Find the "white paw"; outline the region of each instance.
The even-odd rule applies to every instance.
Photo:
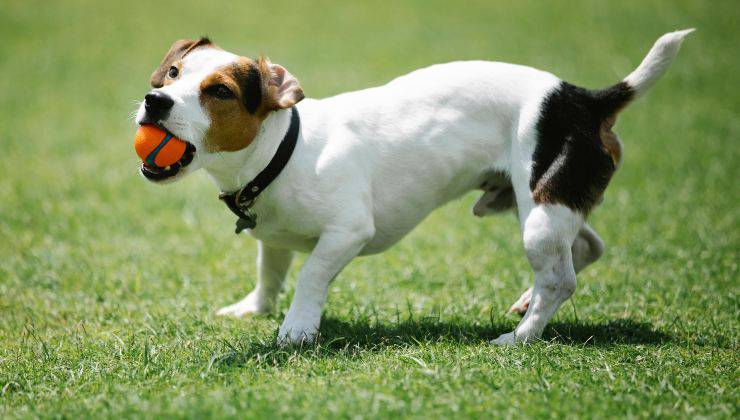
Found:
[[[532,288],[530,288],[524,292],[516,302],[509,308],[508,313],[515,313],[523,316],[526,312],[529,306],[531,298],[532,292]]]
[[[245,317],[249,316],[267,314],[271,312],[272,306],[267,301],[267,299],[259,298],[255,292],[253,291],[240,301],[234,304],[219,309],[216,314],[220,316]]]
[[[516,337],[514,332],[512,331],[513,332],[503,334],[498,337],[498,338],[491,341],[491,345],[492,344],[503,346],[508,346],[515,345],[517,342]]]
[[[277,341],[278,345],[282,346],[308,344],[313,342],[317,337],[320,318],[314,321],[313,317],[302,317],[297,319],[288,315],[279,330]]]

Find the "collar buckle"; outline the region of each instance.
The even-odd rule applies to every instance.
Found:
[[[246,191],[243,189],[238,191],[237,192],[235,198],[235,203],[238,208],[246,213],[255,203],[256,197],[250,198],[242,194]]]

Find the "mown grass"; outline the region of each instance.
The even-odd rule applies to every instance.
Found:
[[[384,5],[360,2],[260,3],[167,1],[157,2],[5,2],[0,13],[0,340],[0,415],[7,417],[160,417],[391,417],[494,417],[738,417],[738,250],[740,63],[736,49],[740,10],[734,1],[580,1],[546,2],[396,2]],[[479,57],[538,66],[582,86],[602,87],[626,75],[663,31],[695,26],[700,29],[688,39],[672,69],[648,96],[625,112],[618,128],[626,146],[626,162],[590,221],[608,244],[604,258],[581,274],[577,295],[558,312],[543,341],[528,347],[496,348],[487,341],[515,327],[517,320],[502,313],[532,281],[513,215],[479,220],[469,214],[474,194],[445,206],[390,252],[354,261],[333,285],[318,344],[297,350],[274,347],[275,331],[283,316],[244,320],[217,319],[213,310],[238,299],[254,285],[254,241],[231,234],[233,218],[216,199],[217,191],[202,173],[167,188],[150,185],[137,176],[129,114],[147,89],[148,76],[173,39],[208,34],[225,48],[253,56],[262,52],[292,70],[310,96],[318,97],[380,83],[424,64]],[[279,308],[286,310],[293,289],[291,280]]]

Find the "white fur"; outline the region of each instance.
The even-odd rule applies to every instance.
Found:
[[[653,85],[662,75],[668,68],[677,54],[684,39],[687,35],[695,30],[694,28],[672,32],[665,34],[658,39],[635,71],[628,75],[624,80],[626,83],[634,88],[636,92],[635,96],[639,97]]]
[[[513,187],[527,255],[536,276],[526,314],[516,330],[493,341],[501,345],[537,340],[551,316],[575,290],[575,264],[582,266],[598,258],[604,246],[578,213],[559,205],[535,205],[529,183],[542,99],[561,82],[555,75],[524,66],[482,61],[470,61],[431,66],[398,78],[383,86],[344,94],[320,100],[306,99],[298,104],[302,127],[293,157],[278,178],[259,196],[253,208],[258,225],[248,233],[260,241],[258,286],[243,300],[218,312],[238,316],[271,311],[290,264],[293,251],[311,252],[298,276],[295,296],[279,332],[280,343],[298,343],[315,339],[330,282],[355,256],[381,252],[396,243],[437,207],[481,185],[486,180],[508,172]],[[199,82],[217,67],[234,61],[235,55],[206,47],[186,55],[179,80],[163,88],[176,102],[165,127],[198,148],[195,159],[184,173],[203,167],[222,191],[232,192],[247,183],[268,164],[289,126],[290,110],[277,111],[268,116],[254,142],[239,152],[207,153],[202,143],[209,121],[197,98]],[[639,68],[625,80],[640,90],[652,84],[674,55],[682,33],[664,36]]]

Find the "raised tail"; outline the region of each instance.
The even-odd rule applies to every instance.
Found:
[[[676,56],[683,40],[689,34],[695,29],[688,29],[665,34],[658,39],[638,67],[620,82],[605,89],[589,91],[593,101],[592,106],[598,116],[602,119],[609,118],[613,119],[618,112],[633,100],[643,95],[666,71]]]
[[[636,98],[643,94],[665,73],[677,54],[684,39],[687,35],[695,30],[694,28],[667,33],[658,39],[638,67],[623,80],[633,91],[633,97]]]
[[[550,92],[543,102],[537,127],[539,139],[532,158],[533,162],[530,180],[530,187],[535,203],[559,203],[587,214],[598,202],[621,161],[622,147],[617,135],[612,131],[618,112],[634,99],[645,93],[665,72],[675,57],[685,36],[694,30],[690,29],[666,34],[659,38],[638,67],[620,82],[605,89],[589,90],[564,82]],[[602,147],[593,147],[600,142]]]

